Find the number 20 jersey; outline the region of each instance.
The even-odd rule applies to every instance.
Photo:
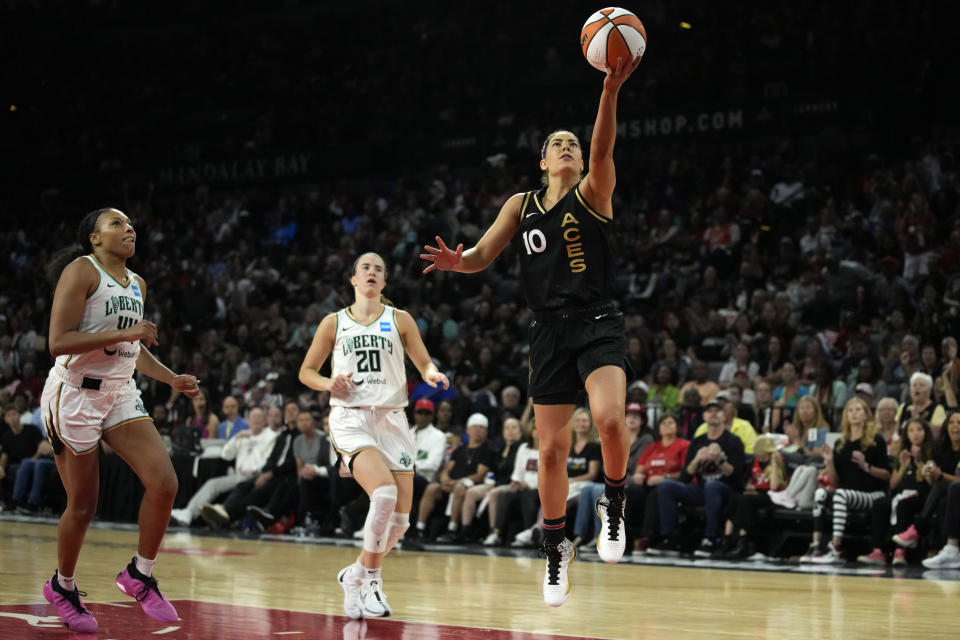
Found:
[[[331,398],[330,404],[334,406],[351,407],[382,407],[397,408],[406,406],[408,401],[404,359],[405,351],[396,323],[396,308],[386,305],[378,318],[366,325],[358,323],[345,308],[337,312],[337,323],[332,356],[332,376],[351,374],[354,386],[346,398]]]
[[[522,287],[529,307],[535,311],[550,309],[585,307],[613,300],[616,292],[614,262],[608,239],[611,221],[594,210],[582,196],[578,184],[567,192],[548,212],[541,203],[547,189],[525,194],[520,210],[520,226],[513,240],[520,262]]]

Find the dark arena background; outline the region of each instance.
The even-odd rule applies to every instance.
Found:
[[[661,438],[657,423],[672,414],[680,438],[693,440],[708,401],[718,396],[747,451],[742,484],[752,493],[761,439],[773,442],[787,482],[811,471],[814,486],[832,491],[823,453],[843,441],[844,407],[863,398],[893,469],[908,468],[912,498],[900,483],[871,505],[847,504],[842,547],[824,546],[836,530],[838,503],[827,495],[825,510],[764,499],[742,540],[735,529],[705,548],[706,505],[682,504],[669,537],[644,501],[664,502],[642,477],[627,507],[627,553],[617,566],[599,562],[592,504],[604,489],[598,471],[568,503],[567,536],[578,546],[569,601],[557,610],[543,606],[538,519],[517,505],[493,532],[485,508],[467,525],[450,531],[442,505],[410,529],[383,566],[393,616],[353,621],[345,615],[336,571],[357,557],[368,503],[354,479],[340,477],[332,459],[318,458],[321,477],[308,483],[291,469],[268,501],[218,519],[225,492],[189,503],[207,480],[234,472],[222,454],[237,414],[281,431],[306,412],[326,451],[330,395],[300,384],[299,368],[321,318],[350,304],[353,261],[373,250],[387,263],[386,297],[410,313],[451,391],[430,390],[407,359],[410,425],[444,432],[443,463],[465,438],[467,417],[484,414],[492,460],[505,450],[504,422],[520,419],[524,439],[530,436],[528,309],[521,291],[516,243],[480,274],[422,273],[425,244],[475,245],[510,195],[540,188],[540,146],[554,129],[571,130],[588,150],[604,75],[588,65],[577,45],[584,19],[603,6],[576,1],[412,2],[0,0],[0,478],[0,638],[257,638],[571,640],[674,638],[955,638],[960,559],[956,552],[960,506],[960,358],[960,186],[958,182],[957,15],[953,2],[644,0],[628,6],[645,24],[649,43],[643,61],[619,92],[615,157],[617,180],[609,238],[617,296],[627,332],[627,410],[634,464]],[[41,392],[52,363],[48,341],[53,290],[43,271],[55,251],[73,242],[84,214],[108,206],[126,213],[137,232],[136,254],[127,264],[150,284],[144,317],[159,327],[154,354],[171,369],[201,379],[202,401],[194,401],[139,373],[134,380],[169,452],[180,484],[155,573],[181,619],[157,623],[114,587],[114,578],[134,552],[142,485],[123,458],[99,447],[100,501],[75,574],[101,629],[94,635],[71,634],[41,591],[57,565],[57,525],[67,494],[42,440]],[[916,414],[928,425],[925,445],[914,447],[905,424]],[[826,518],[824,543],[810,548],[813,531]],[[587,459],[571,449],[570,468]],[[494,481],[509,486],[512,467]]]

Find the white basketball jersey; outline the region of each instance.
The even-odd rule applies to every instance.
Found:
[[[381,315],[366,326],[355,321],[346,308],[337,312],[337,324],[332,359],[332,376],[351,374],[354,386],[347,398],[331,398],[330,405],[348,407],[384,407],[397,408],[406,406],[408,402],[404,361],[405,351],[397,326],[395,308],[385,305]]]
[[[130,327],[143,319],[143,299],[135,273],[127,269],[128,283],[125,287],[104,270],[93,256],[85,255],[87,259],[94,265],[99,274],[99,283],[94,293],[87,298],[85,309],[76,331],[84,333],[96,333]],[[140,348],[140,341],[128,342],[119,342],[106,347],[80,354],[58,356],[56,362],[68,370],[86,376],[104,379],[118,379],[129,378],[133,375]]]

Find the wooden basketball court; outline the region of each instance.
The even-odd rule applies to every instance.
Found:
[[[475,554],[393,551],[384,569],[384,586],[395,617],[357,622],[342,616],[342,592],[335,581],[335,572],[355,559],[358,550],[350,546],[209,537],[174,531],[167,536],[155,570],[162,588],[182,617],[175,626],[157,622],[143,614],[136,603],[118,592],[113,579],[135,552],[137,536],[135,529],[91,528],[77,571],[78,587],[89,595],[84,599],[102,627],[96,636],[71,635],[40,592],[56,567],[56,527],[52,523],[0,516],[0,638],[7,640],[96,637],[117,640],[152,638],[212,640],[268,638],[299,638],[391,640],[487,639],[492,640],[604,639],[825,638],[955,638],[960,630],[957,614],[960,591],[960,572],[912,572],[916,579],[882,570],[853,575],[716,568],[688,561],[685,566],[657,566],[628,559],[616,566],[579,558],[572,570],[573,591],[567,604],[554,610],[543,606],[539,589],[544,564],[532,552]]]

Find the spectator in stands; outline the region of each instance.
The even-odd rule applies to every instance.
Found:
[[[734,350],[734,354],[721,370],[718,379],[719,385],[726,385],[733,381],[735,372],[742,370],[747,372],[748,378],[753,379],[759,374],[760,368],[758,364],[752,360],[749,345],[743,342],[739,342]]]
[[[473,413],[466,422],[468,441],[458,447],[444,467],[438,474],[437,479],[427,486],[419,505],[414,537],[421,538],[427,535],[427,524],[438,501],[450,498],[450,517],[447,530],[453,535],[458,535],[463,501],[467,489],[483,481],[488,471],[495,466],[494,453],[486,444],[487,432],[489,421],[483,413]]]
[[[279,431],[286,429],[291,429],[295,427],[297,423],[297,419],[301,410],[299,403],[294,400],[288,400],[283,407],[282,420],[278,422],[275,421],[275,413],[270,410],[267,411],[268,421],[269,428]],[[270,419],[272,415],[274,419]]]
[[[56,467],[53,457],[53,449],[49,442],[44,439],[40,428],[35,425],[22,423],[20,413],[14,405],[7,405],[4,409],[4,420],[9,428],[0,439],[0,484],[13,484],[12,499],[13,504],[19,512],[34,513],[42,507],[45,486],[47,477]],[[1,491],[0,496],[1,500],[6,491]],[[8,482],[1,482],[8,478]]]
[[[298,417],[297,424],[300,434],[293,440],[293,450],[296,461],[297,473],[297,522],[304,526],[308,532],[313,532],[316,523],[328,518],[331,504],[329,484],[335,472],[336,455],[332,447],[327,433],[317,428],[316,419],[308,412],[302,412]],[[282,515],[284,510],[290,503],[282,500],[290,500],[288,496],[279,497],[275,506],[269,506],[264,509],[268,516],[267,520],[274,516]]]
[[[703,539],[695,554],[701,557],[710,557],[718,548],[722,531],[722,513],[731,495],[742,490],[742,470],[744,462],[744,452],[742,440],[725,430],[724,421],[725,400],[714,398],[704,406],[704,416],[707,426],[707,432],[691,441],[684,463],[684,472],[679,480],[663,479],[658,490],[658,502],[661,540],[656,548],[660,551],[679,551],[680,543],[676,536],[679,504],[704,505],[706,510],[706,527]]]
[[[539,441],[535,423],[533,423],[529,441],[521,444],[517,451],[509,484],[501,487],[496,487],[491,491],[488,509],[491,531],[483,542],[484,546],[496,546],[504,543],[510,522],[516,522],[518,531],[526,531],[536,523],[540,504],[538,489]],[[513,520],[514,511],[519,507],[520,513],[519,521]]]
[[[942,512],[946,498],[948,489],[951,484],[960,480],[960,412],[953,410],[948,413],[934,450],[933,460],[923,466],[922,473],[925,480],[931,488],[919,517],[923,521],[930,521],[938,514],[942,517]]]
[[[721,553],[725,558],[736,559],[746,558],[749,554],[748,537],[758,510],[773,505],[768,493],[782,490],[786,483],[786,473],[784,463],[773,440],[768,436],[761,436],[755,441],[755,454],[749,478],[743,492],[732,494],[726,509],[727,520],[725,524],[723,546]]]
[[[960,482],[953,482],[948,489],[947,504],[943,527],[947,537],[946,543],[940,551],[933,557],[923,560],[922,564],[927,569],[960,569],[960,529]]]
[[[280,496],[274,494],[275,490],[296,477],[296,461],[293,451],[292,443],[299,433],[300,416],[298,412],[296,424],[286,425],[284,429],[277,433],[267,460],[254,478],[241,481],[230,493],[221,505],[210,503],[202,505],[200,515],[208,525],[215,529],[224,527],[238,520],[246,514],[250,506],[262,507],[274,500],[279,500]]]
[[[665,412],[672,412],[676,410],[679,405],[680,399],[680,392],[679,388],[675,386],[676,382],[676,375],[673,369],[666,365],[661,365],[655,371],[655,377],[654,382],[649,391],[648,396],[648,403],[653,405]]]
[[[633,537],[636,541],[635,551],[645,551],[655,540],[659,526],[659,518],[657,488],[664,479],[680,479],[689,441],[678,437],[678,427],[676,419],[672,414],[665,414],[659,419],[656,432],[657,440],[644,448],[632,471],[631,481],[626,488],[627,504],[625,519],[627,526],[628,538]]]
[[[797,463],[801,464],[810,462],[809,458],[815,456],[819,459],[822,448],[825,444],[830,425],[826,421],[823,416],[820,405],[813,396],[804,396],[799,399],[792,419],[784,424],[784,432],[789,438],[789,444],[781,449],[784,454],[799,454],[800,458]]]
[[[771,383],[759,377],[755,384],[755,395],[754,412],[756,416],[754,426],[757,433],[779,433],[785,410],[784,407],[775,405],[773,397],[773,387]]]
[[[782,383],[774,389],[773,396],[775,406],[785,409],[785,417],[792,416],[793,411],[799,398],[808,394],[808,388],[800,383],[797,374],[795,366],[790,362],[786,362],[781,368],[780,375]]]
[[[415,472],[413,486],[413,504],[418,505],[427,486],[436,480],[437,475],[444,462],[444,454],[447,446],[446,435],[432,424],[434,416],[434,404],[432,400],[425,398],[421,398],[415,402],[412,428],[416,449]]]
[[[758,375],[761,376],[771,383],[779,383],[781,369],[786,360],[783,348],[782,339],[777,335],[770,335],[766,342],[766,353],[759,366]]]
[[[463,539],[463,533],[467,532],[477,513],[479,503],[487,497],[487,506],[491,523],[496,523],[496,504],[500,493],[510,485],[515,466],[516,455],[522,443],[523,435],[519,419],[515,418],[507,418],[503,424],[503,449],[492,457],[493,483],[489,478],[489,471],[483,482],[467,488],[463,500],[459,532],[452,531],[436,540],[440,542],[458,542]]]
[[[691,368],[691,362],[689,357],[678,349],[675,341],[668,336],[663,338],[660,347],[659,358],[652,366],[652,371],[657,371],[660,367],[665,366],[669,367],[675,374],[675,379],[679,381],[687,381]]]
[[[693,438],[696,430],[703,422],[704,409],[701,403],[699,393],[695,387],[690,387],[681,394],[682,398],[682,403],[677,415],[678,429],[678,433],[679,437],[689,440]]]
[[[898,405],[896,400],[891,397],[884,397],[877,404],[876,411],[877,433],[883,438],[886,445],[887,452],[890,457],[896,458],[900,450],[900,427],[897,419]]]
[[[253,479],[258,474],[265,463],[272,449],[277,432],[266,427],[266,417],[262,409],[257,408],[250,410],[249,421],[249,429],[235,432],[222,449],[220,455],[224,460],[234,461],[233,473],[209,479],[190,499],[183,509],[173,509],[170,516],[174,523],[183,526],[189,526],[200,514],[201,508],[206,504],[214,503],[217,497],[231,491],[241,482]]]
[[[239,409],[239,401],[233,396],[228,396],[224,398],[222,405],[223,420],[219,422],[216,431],[207,431],[211,434],[216,433],[216,437],[220,439],[228,439],[236,432],[250,428],[247,422],[240,414]]]
[[[862,383],[858,383],[854,388],[854,394],[861,398],[873,409],[875,406],[875,394],[872,385],[864,382]]]
[[[283,395],[277,392],[275,388],[279,375],[276,371],[271,371],[266,374],[261,382],[263,382],[263,394],[260,401],[260,406],[266,410],[273,406],[282,407],[284,402]]]
[[[956,338],[947,335],[941,342],[941,381],[939,386],[945,395],[945,403],[950,408],[957,408],[958,404],[957,398],[960,393],[960,357],[958,357],[958,346]],[[960,237],[960,232],[955,232],[956,236]]]
[[[897,411],[896,418],[899,422],[902,429],[910,418],[920,418],[928,422],[934,430],[935,437],[939,437],[940,428],[944,421],[946,414],[944,407],[932,398],[933,382],[932,378],[927,374],[917,371],[910,376],[909,391],[910,397],[906,402],[900,405]]]
[[[571,444],[567,460],[567,470],[569,486],[566,510],[568,514],[577,506],[582,489],[600,478],[602,470],[602,457],[598,433],[591,414],[587,408],[579,407],[574,411],[570,421],[572,432]],[[514,539],[516,546],[525,546],[538,543],[535,537],[540,533],[539,524],[520,532]]]
[[[922,535],[926,535],[928,528],[927,521],[919,517],[932,487],[923,472],[926,465],[932,462],[934,450],[934,439],[929,424],[922,419],[909,419],[903,432],[904,445],[899,454],[889,483],[891,494],[873,506],[872,534],[875,540],[873,549],[869,554],[858,556],[858,562],[867,564],[882,565],[886,563],[885,549],[890,545],[886,542],[891,539],[897,546],[893,556],[893,565],[906,565],[905,549],[917,547]]]
[[[841,426],[841,436],[835,451],[827,444],[822,449],[822,454],[830,480],[837,488],[830,497],[826,489],[820,488],[815,492],[813,537],[809,550],[800,560],[805,563],[829,564],[842,562],[841,547],[848,516],[851,511],[867,511],[886,495],[886,489],[890,476],[890,467],[885,443],[876,430],[869,408],[861,398],[854,397],[845,405]],[[832,538],[825,545],[823,533],[830,520],[823,514],[829,498],[832,506]]]
[[[590,482],[582,488],[578,502],[574,530],[574,546],[580,546],[586,550],[596,547],[596,537],[601,529],[601,522],[596,513],[596,501],[604,493],[604,484],[600,482]],[[625,409],[625,418],[629,439],[629,452],[627,464],[628,471],[634,469],[642,453],[653,441],[653,435],[648,426],[647,413],[643,405],[637,402],[627,402]],[[630,474],[627,475],[627,485],[632,482]],[[588,529],[592,522],[592,528]]]
[[[700,403],[705,406],[713,399],[720,390],[719,385],[708,379],[709,368],[706,362],[699,360],[694,362],[692,369],[693,379],[683,385],[680,390],[681,397],[687,389],[694,388],[698,391],[700,398]]]
[[[508,412],[515,417],[519,418],[523,410],[523,405],[521,404],[522,394],[520,389],[513,385],[508,385],[502,389],[500,396],[500,407],[502,412]]]
[[[187,424],[200,432],[202,438],[225,438],[219,435],[220,420],[213,411],[209,410],[208,399],[209,393],[206,389],[201,389],[200,393],[191,400],[191,411],[187,419]],[[224,399],[224,405],[226,405],[228,399]],[[236,404],[233,409],[236,410]]]
[[[809,388],[809,393],[832,418],[835,412],[840,412],[848,399],[848,389],[845,383],[837,376],[833,366],[829,361],[824,359],[819,362],[814,375],[814,382]],[[868,399],[868,405],[872,404]]]
[[[723,410],[723,420],[724,428],[740,439],[745,453],[752,454],[754,445],[757,435],[752,425],[747,421],[736,416],[737,408],[733,401],[733,396],[729,390],[723,390],[716,395],[715,400],[719,401]],[[705,422],[698,427],[694,435],[694,439],[707,433],[710,424]]]
[[[727,392],[730,401],[734,408],[734,416],[747,422],[752,426],[756,421],[756,414],[754,409],[755,395],[752,390],[744,388],[744,384],[735,378],[734,382],[730,383],[725,391]],[[750,400],[745,399],[744,395],[750,395]]]

